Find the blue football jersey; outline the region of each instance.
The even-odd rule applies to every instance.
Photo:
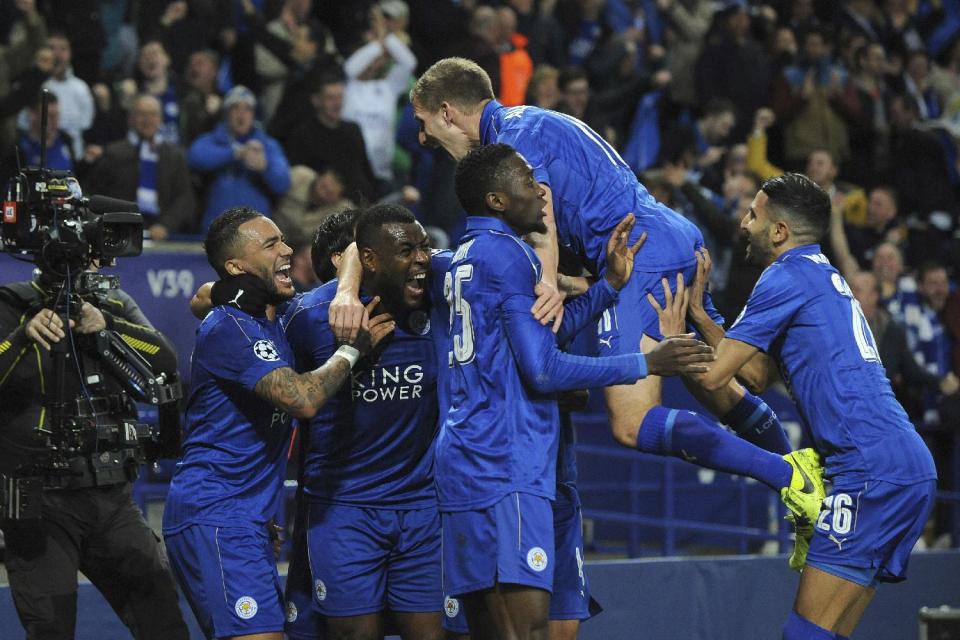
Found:
[[[626,214],[633,212],[637,220],[632,235],[634,240],[645,230],[648,234],[648,242],[636,256],[635,271],[658,272],[681,268],[695,263],[695,250],[702,246],[702,235],[694,224],[656,201],[639,182],[631,169],[612,147],[584,123],[571,116],[531,106],[506,107],[492,100],[483,109],[480,125],[480,135],[482,144],[505,143],[515,148],[530,164],[538,181],[550,186],[559,241],[575,251],[596,276],[602,273],[606,263],[606,244],[613,230]]]
[[[853,481],[875,479],[896,483],[910,483],[936,477],[931,456],[892,392],[866,319],[845,280],[822,253],[819,245],[805,245],[787,251],[763,272],[739,318],[725,336],[752,345],[772,356],[777,362],[817,451],[825,458],[825,474],[829,477],[842,475]]]
[[[437,361],[429,314],[425,311],[414,311],[409,328],[399,325],[373,352],[354,367],[350,383],[326,403],[309,423],[308,444],[304,470],[304,491],[313,500],[358,506],[419,508],[437,504],[433,484],[434,442],[438,426]],[[296,355],[298,370],[305,371],[319,367],[333,355],[338,345],[328,322],[329,305],[335,295],[337,282],[332,281],[305,294],[286,314],[283,321],[288,339]]]
[[[267,374],[279,368],[294,366],[293,355],[277,321],[254,317],[232,307],[220,306],[214,308],[200,324],[191,363],[191,386],[186,413],[186,428],[182,457],[176,465],[165,507],[163,528],[165,533],[172,533],[191,524],[263,527],[275,514],[282,485],[291,433],[289,416],[254,394],[255,385]]]
[[[449,511],[483,509],[513,491],[554,498],[558,432],[558,411],[554,391],[633,383],[647,372],[642,353],[606,358],[589,358],[561,353],[551,330],[534,319],[530,311],[535,301],[534,290],[542,271],[535,253],[502,220],[469,216],[466,231],[447,272],[446,289],[452,317],[448,346],[450,407],[437,441],[437,486],[441,509]]]

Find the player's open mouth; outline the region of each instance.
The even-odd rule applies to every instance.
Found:
[[[284,287],[289,287],[293,285],[292,280],[289,275],[291,264],[285,264],[275,271],[275,278],[280,285]]]
[[[405,281],[405,287],[407,294],[414,297],[418,297],[422,295],[424,291],[427,273],[425,272],[421,272],[415,274]]]

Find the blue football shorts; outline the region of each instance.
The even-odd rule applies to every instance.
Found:
[[[164,536],[171,567],[201,628],[208,638],[230,637],[282,631],[284,627],[282,595],[273,548],[265,527],[262,532],[250,528],[191,525],[176,532]]]
[[[530,586],[552,592],[555,560],[554,549],[553,514],[550,499],[514,491],[489,507],[474,511],[442,512],[443,532],[443,592],[454,597],[493,587],[496,582]]]
[[[319,612],[326,616],[356,616],[383,611],[388,608],[395,612],[439,612],[443,599],[440,587],[440,518],[436,507],[417,509],[386,509],[310,502],[307,515],[307,548],[313,600]]]
[[[876,480],[848,484],[836,479],[825,499],[815,527],[807,559],[808,565],[864,586],[874,586],[879,582],[896,582],[905,579],[910,554],[924,527],[935,499],[936,481],[930,480],[908,485],[899,485]]]
[[[676,293],[676,275],[679,270],[667,272],[648,272],[634,271],[630,280],[619,293],[619,300],[614,306],[605,311],[598,324],[598,356],[608,356],[639,352],[641,337],[645,334],[658,341],[663,339],[659,326],[659,320],[656,311],[647,299],[647,293],[651,293],[661,306],[666,305],[661,279],[666,278],[672,292]],[[704,292],[703,308],[718,325],[723,326],[724,319],[715,306],[708,290]],[[695,262],[681,270],[687,287],[693,281],[697,266]],[[692,326],[688,326],[688,332],[695,332]]]
[[[603,610],[601,606],[591,597],[588,579],[584,570],[584,552],[582,532],[582,514],[579,494],[574,486],[566,484],[558,486],[553,508],[556,559],[552,595],[550,605],[549,620],[586,620]]]

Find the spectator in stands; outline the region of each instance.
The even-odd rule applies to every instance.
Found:
[[[914,100],[917,106],[920,120],[925,121],[937,118],[941,115],[943,108],[938,94],[930,83],[931,64],[928,54],[922,50],[915,50],[908,54],[906,67],[901,79],[903,91]]]
[[[559,71],[550,65],[542,64],[536,66],[527,91],[527,95],[524,103],[547,109],[556,110],[560,102],[561,98],[558,81],[559,77]]]
[[[46,168],[61,170],[74,170],[78,160],[74,155],[72,141],[68,133],[62,130],[59,123],[60,108],[56,94],[51,94],[49,98],[46,134],[47,145],[46,156]],[[20,166],[40,166],[41,112],[40,101],[35,99],[26,110],[28,127],[18,132],[17,148]],[[4,160],[2,170],[3,185],[12,176],[18,165],[14,149],[4,149],[0,155]]]
[[[206,175],[208,184],[204,211],[200,229],[205,230],[213,219],[226,209],[235,206],[249,206],[269,216],[272,209],[270,200],[287,192],[290,185],[290,174],[287,159],[279,143],[254,124],[256,99],[252,92],[241,84],[228,91],[224,99],[223,113],[224,121],[211,132],[200,136],[189,148],[188,161],[191,168]]]
[[[123,85],[120,95],[115,94],[113,86],[101,82],[93,85],[91,89],[94,98],[95,112],[93,122],[84,134],[85,147],[84,161],[91,164],[95,163],[102,156],[103,147],[126,136],[128,129],[128,110],[135,94],[129,97],[123,92]],[[135,91],[132,80],[128,90]]]
[[[957,376],[951,371],[942,376],[927,371],[918,364],[908,344],[904,327],[892,318],[888,311],[880,305],[880,287],[875,275],[867,270],[854,275],[849,282],[850,287],[861,308],[873,335],[880,359],[884,366],[886,374],[902,404],[909,409],[912,403],[905,397],[907,389],[925,388],[931,391],[949,395],[956,393],[960,386]]]
[[[180,142],[187,147],[200,135],[213,129],[217,124],[223,99],[217,89],[217,77],[220,61],[219,54],[211,49],[204,49],[190,53],[185,74],[185,93],[180,102]]]
[[[866,215],[866,197],[861,187],[837,181],[839,167],[835,156],[826,148],[812,149],[806,159],[805,173],[809,177],[829,194],[834,209],[843,212],[843,219],[862,225]],[[747,140],[747,168],[762,180],[780,175],[785,172],[780,168],[770,163],[767,156],[767,131],[776,120],[773,110],[768,108],[760,108],[754,116],[754,128]]]
[[[480,5],[475,8],[470,17],[468,27],[469,36],[462,41],[454,43],[448,51],[446,56],[459,56],[473,60],[483,68],[491,78],[491,82],[495,92],[499,92],[501,85],[500,56],[498,51],[500,27],[496,10],[486,5]]]
[[[585,71],[578,67],[569,67],[560,72],[558,79],[558,83],[561,99],[557,110],[577,118],[589,124],[589,119],[587,113],[591,95],[590,81]]]
[[[45,44],[47,37],[46,23],[42,15],[37,11],[35,0],[19,0],[16,5],[20,14],[11,29],[6,43],[0,44],[0,151],[0,155],[5,155],[8,148],[14,143],[16,136],[15,114],[32,103],[36,98],[42,84],[47,78],[52,68],[52,57],[48,49],[42,57],[37,56],[38,50]]]
[[[725,155],[730,134],[736,124],[736,113],[733,103],[723,98],[714,98],[707,102],[702,111],[702,115],[692,124],[690,132],[695,145],[696,158],[695,163],[701,170],[705,170],[716,165]]]
[[[873,0],[845,0],[839,13],[839,26],[842,31],[859,34],[872,42],[877,42],[881,37],[883,20],[879,9]]]
[[[369,161],[374,175],[379,183],[378,193],[387,193],[394,189],[393,161],[396,146],[397,114],[398,99],[405,95],[417,62],[416,57],[397,35],[388,29],[386,20],[380,8],[376,5],[371,11],[371,41],[352,54],[345,62],[344,69],[347,79],[345,86],[342,111],[346,119],[355,123],[360,127]]]
[[[594,51],[606,41],[613,33],[603,14],[606,0],[578,0],[560,5],[558,15],[564,27],[568,44],[567,55],[567,63],[571,66],[582,66]]]
[[[921,125],[919,121],[919,108],[915,100],[902,94],[892,95],[888,105],[891,129],[888,158],[889,163],[881,179],[892,185],[900,196],[900,208],[907,214],[918,214],[923,220],[933,211],[950,211],[955,206],[956,196],[950,181],[951,172],[943,145],[937,135]]]
[[[706,0],[657,0],[657,7],[666,24],[664,43],[666,51],[666,68],[672,74],[671,97],[678,103],[688,108],[697,105],[694,70],[702,48],[704,39],[709,29],[715,8],[713,3]]]
[[[129,118],[130,131],[127,138],[106,146],[102,157],[92,169],[87,181],[88,189],[93,193],[137,202],[151,239],[158,241],[166,240],[171,232],[187,231],[195,223],[196,204],[185,153],[177,144],[167,141],[160,132],[162,127],[161,102],[154,96],[143,94],[134,99]]]
[[[341,175],[346,186],[346,196],[357,203],[374,201],[378,195],[376,181],[367,154],[362,132],[357,124],[342,119],[345,85],[342,75],[327,73],[317,78],[310,96],[310,101],[314,111],[313,116],[294,129],[285,142],[290,163],[304,165],[318,171],[326,167],[332,167]]]
[[[83,158],[83,133],[91,126],[94,116],[94,104],[92,94],[87,83],[73,73],[71,42],[64,33],[54,31],[48,36],[47,43],[53,53],[53,66],[50,78],[43,85],[57,95],[61,128],[70,136],[74,158]]]
[[[296,165],[290,169],[291,182],[290,188],[278,203],[274,218],[277,225],[289,240],[295,244],[309,243],[310,235],[322,222],[335,213],[356,207],[352,201],[344,197],[344,182],[335,170],[329,167],[323,168],[318,172],[306,166]]]
[[[528,42],[526,37],[517,31],[517,20],[516,13],[509,7],[501,7],[496,10],[499,23],[500,40],[498,49],[500,57],[501,82],[498,93],[501,103],[507,106],[517,106],[523,104],[527,89],[533,73],[533,62],[526,48]]]
[[[272,119],[281,101],[285,87],[291,80],[311,67],[318,54],[332,56],[336,54],[336,47],[331,34],[318,23],[311,19],[312,0],[284,0],[279,16],[265,25],[266,34],[258,34],[259,41],[254,50],[256,70],[260,88],[260,106],[264,122]],[[267,42],[268,37],[274,42]]]
[[[858,184],[865,184],[876,178],[876,174],[883,161],[888,125],[886,102],[888,91],[885,75],[886,54],[881,44],[871,43],[858,49],[854,56],[854,72],[838,105],[839,111],[847,124],[851,154],[849,161],[844,166],[844,175]]]
[[[880,287],[881,304],[889,311],[894,318],[902,317],[899,301],[899,293],[901,289],[915,291],[916,285],[913,279],[905,273],[905,267],[902,252],[898,246],[889,242],[885,242],[876,247],[871,268],[872,273],[876,276]]]
[[[525,36],[528,40],[527,49],[535,65],[547,64],[559,69],[566,65],[566,56],[563,31],[559,23],[552,13],[552,5],[548,2],[540,2],[537,8],[535,0],[508,0],[509,6],[515,11],[517,20],[517,31]]]
[[[901,243],[906,236],[898,218],[897,194],[890,186],[880,185],[870,190],[866,210],[866,219],[863,225],[847,225],[846,232],[852,255],[862,269],[869,269],[877,247],[884,242]]]
[[[160,40],[152,40],[144,43],[140,48],[138,57],[139,91],[156,97],[162,106],[162,123],[159,134],[166,142],[179,143],[180,107],[179,103],[181,90],[170,70],[170,58]]]
[[[784,144],[785,160],[788,165],[800,166],[814,149],[827,149],[839,163],[850,157],[849,139],[846,124],[839,114],[839,104],[847,79],[844,70],[833,61],[831,53],[832,43],[824,29],[811,29],[802,37],[802,54],[798,63],[785,68],[777,82],[774,98],[774,110],[784,126]]]
[[[743,3],[733,1],[728,3],[714,14],[714,23],[695,67],[695,82],[697,99],[702,105],[715,96],[730,99],[736,107],[738,125],[732,134],[736,138],[744,138],[749,128],[750,119],[758,108],[769,104],[770,65],[763,47],[752,36],[750,29],[750,18]]]

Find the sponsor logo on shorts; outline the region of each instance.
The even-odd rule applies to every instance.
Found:
[[[238,599],[235,604],[235,611],[238,617],[245,620],[253,618],[258,613],[258,605],[255,599],[249,596],[243,596]]]
[[[538,572],[545,570],[548,564],[548,557],[544,549],[540,547],[532,547],[527,554],[527,563],[530,568]]]
[[[324,601],[327,596],[327,588],[322,580],[316,580],[314,586],[314,590],[317,601]]]
[[[298,616],[298,611],[296,606],[294,602],[288,601],[285,608],[285,619],[287,623],[291,623],[295,622]]]
[[[268,340],[258,340],[253,347],[254,354],[260,359],[266,361],[275,361],[279,360],[279,354],[274,344]]]
[[[448,618],[454,618],[459,614],[460,606],[458,599],[445,596],[443,606],[445,614]]]

